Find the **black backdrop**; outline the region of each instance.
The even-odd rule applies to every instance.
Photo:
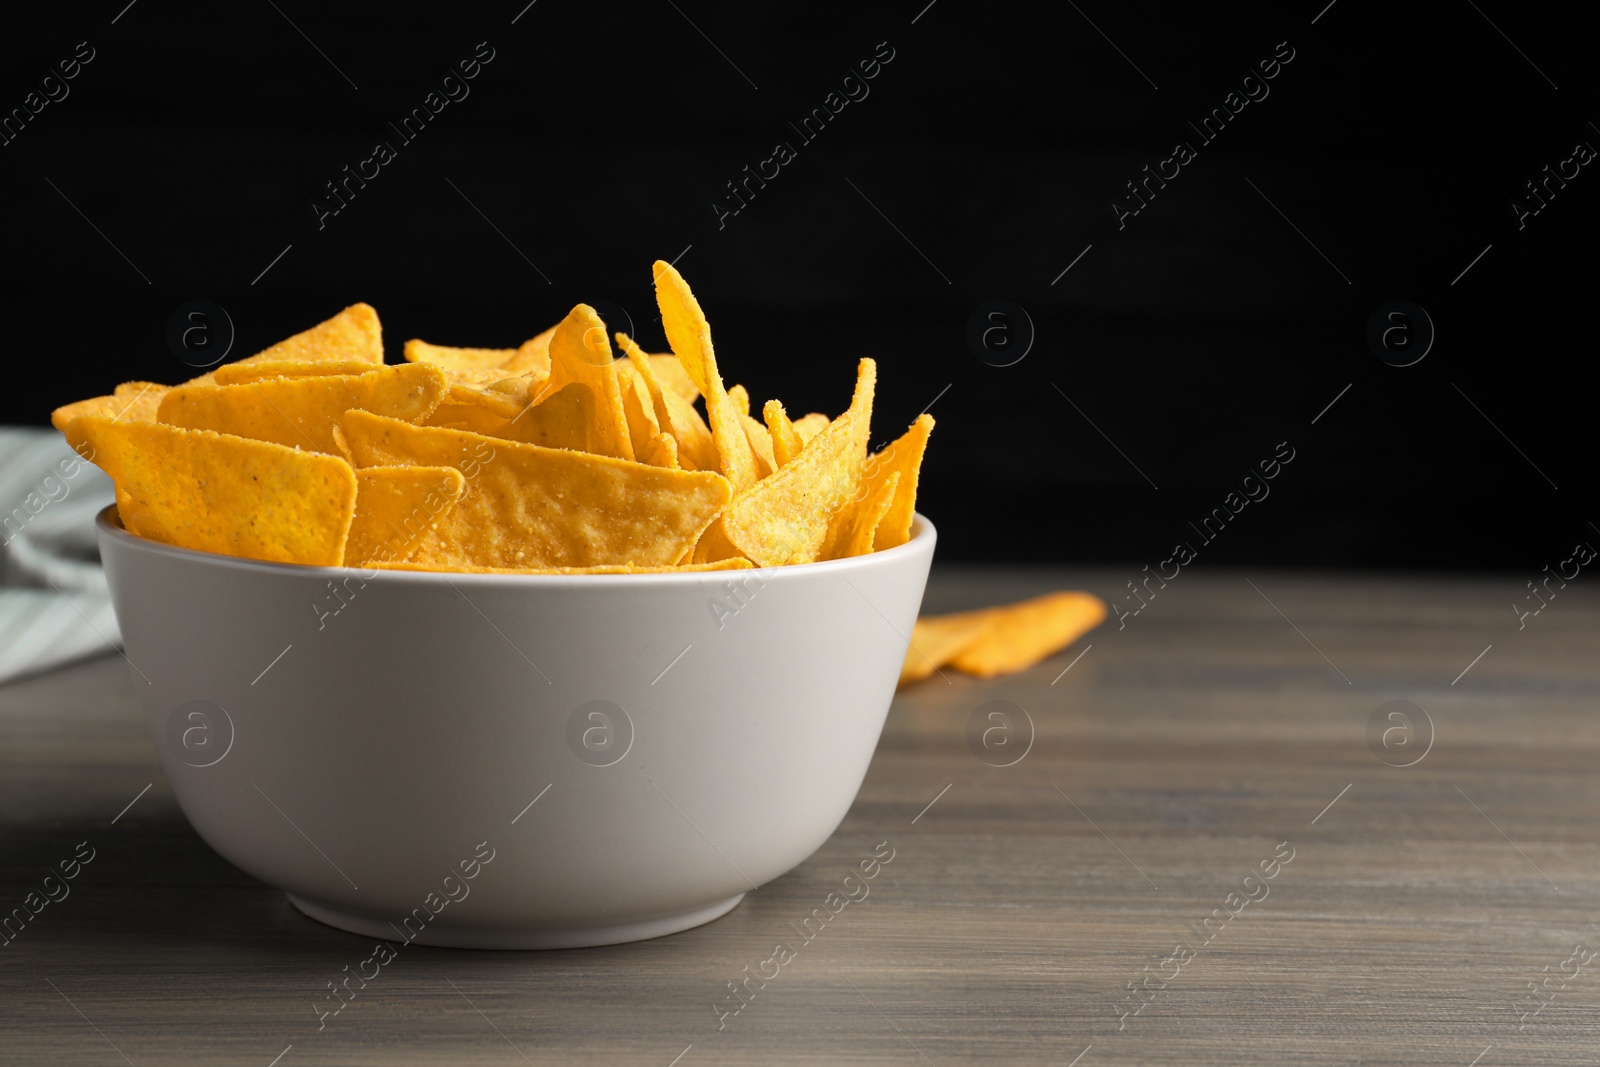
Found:
[[[605,7],[553,0],[414,6],[258,0],[232,5],[116,0],[5,11],[0,108],[17,109],[0,154],[6,236],[4,423],[42,424],[51,408],[133,378],[172,382],[192,375],[166,345],[168,316],[194,298],[226,308],[243,356],[363,299],[380,310],[392,361],[407,337],[465,345],[513,346],[584,300],[623,307],[648,348],[664,345],[649,286],[652,259],[675,259],[708,310],[725,376],[798,412],[844,408],[859,355],[880,360],[876,444],[930,406],[936,418],[921,506],[942,528],[942,559],[1158,562],[1183,538],[1211,561],[1503,568],[1534,573],[1600,533],[1591,490],[1593,243],[1600,181],[1573,146],[1600,143],[1587,41],[1579,26],[1500,0],[1414,7],[1348,0],[1285,4],[1174,5],[934,3],[753,5],[674,0]],[[1437,336],[1421,362],[1392,367],[1367,342],[1369,316],[1396,298],[1424,308]],[[1191,529],[1283,442],[1295,457],[1207,545]],[[311,203],[382,140],[395,156],[321,224]],[[1026,357],[1007,367],[1028,329],[1014,312],[992,322],[987,363],[968,341],[969,319],[991,299],[1024,308],[1035,335]],[[772,176],[735,215],[725,185],[747,166]],[[409,143],[390,127],[436,92],[437,113]],[[1512,201],[1552,167],[1542,210],[1519,220]],[[1389,344],[1415,355],[1429,329],[1412,311]],[[1145,167],[1175,177],[1117,211]],[[831,102],[839,111],[808,142],[794,126]],[[493,53],[470,80],[440,83],[460,60]],[[1187,125],[1232,104],[1210,141]],[[1181,139],[1195,157],[1165,164]]]

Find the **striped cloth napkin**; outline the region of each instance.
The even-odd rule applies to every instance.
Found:
[[[97,551],[94,516],[115,499],[110,478],[78,457],[55,430],[0,428],[0,684],[89,656],[107,653],[119,647],[121,639]]]

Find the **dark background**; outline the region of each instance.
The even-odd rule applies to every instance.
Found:
[[[673,0],[604,8],[561,0],[405,7],[260,0],[234,5],[117,0],[6,12],[0,42],[0,108],[20,107],[35,80],[86,40],[96,56],[0,155],[7,272],[1,423],[44,424],[52,407],[134,378],[173,382],[193,375],[164,341],[169,314],[197,297],[224,306],[238,331],[231,357],[246,355],[362,299],[379,308],[392,362],[410,336],[446,344],[512,346],[558,320],[575,302],[609,300],[628,310],[647,349],[662,350],[649,264],[674,257],[708,311],[725,377],[799,412],[844,409],[859,355],[880,360],[875,445],[929,406],[937,418],[919,505],[942,529],[941,559],[1157,562],[1187,538],[1205,561],[1506,569],[1535,575],[1597,532],[1590,447],[1597,166],[1589,165],[1519,231],[1509,200],[1581,140],[1600,146],[1589,43],[1578,25],[1504,1],[1409,7],[1361,1],[1214,5],[1015,4],[759,5]],[[1422,305],[1438,331],[1427,358],[1404,369],[1383,363],[1364,340],[1369,314],[1396,297]],[[966,343],[968,316],[991,298],[1025,307],[1037,337],[1019,364],[988,366]],[[1282,40],[1296,55],[1211,145],[1186,129]],[[1209,546],[1188,530],[1283,440],[1296,458]],[[410,145],[387,130],[482,40],[496,56]],[[883,40],[895,57],[810,145],[788,130]],[[382,136],[399,155],[320,231],[308,202]],[[1199,156],[1120,232],[1109,202],[1183,137]],[[720,229],[711,201],[782,138],[799,156]]]

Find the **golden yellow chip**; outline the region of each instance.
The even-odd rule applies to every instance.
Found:
[[[331,361],[357,361],[375,365],[382,364],[384,359],[380,325],[376,310],[364,303],[358,303],[347,308],[336,316],[236,363]]]
[[[498,370],[517,353],[518,349],[506,349],[455,347],[435,345],[416,339],[407,340],[404,349],[404,359],[409,362],[427,362],[448,370]]]
[[[875,361],[862,358],[858,370],[858,380],[850,408],[823,430],[787,465],[738,494],[696,547],[696,561],[708,561],[740,554],[762,567],[816,560],[826,543],[839,543],[839,530],[847,520],[845,505],[857,498],[868,439],[876,373]]]
[[[799,454],[804,444],[789,419],[780,401],[770,399],[763,408],[763,414],[771,443],[775,467],[782,467],[791,461],[794,456]]]
[[[330,454],[337,453],[331,430],[345,411],[358,408],[417,422],[431,414],[445,397],[446,385],[441,371],[427,364],[406,364],[379,368],[366,374],[271,379],[243,385],[202,386],[184,385],[167,392],[160,405],[157,419],[170,425],[216,431]]]
[[[866,554],[874,550],[873,540],[876,530],[893,503],[899,480],[899,472],[892,472],[887,479],[872,486],[863,485],[858,494],[858,499],[846,507],[850,510],[832,544],[825,544],[818,558],[825,559],[844,558]]]
[[[716,473],[675,471],[600,455],[530,445],[457,430],[417,426],[353,409],[343,419],[344,436],[360,466],[411,464],[457,467],[468,480],[465,494],[412,555],[412,562],[455,567],[465,565],[523,568],[609,565],[664,566],[677,564],[730,499],[728,482]]]
[[[793,422],[794,430],[803,443],[807,443],[818,433],[829,424],[830,420],[826,415],[819,413],[810,413]]]
[[[579,567],[522,568],[474,566],[470,565],[442,568],[436,565],[412,562],[374,563],[369,565],[376,569],[406,571],[436,571],[447,570],[452,573],[523,575],[653,574],[680,573],[751,569],[753,565],[747,559],[735,558],[712,563],[658,566],[640,566],[621,564]]]
[[[651,465],[675,470],[681,468],[678,456],[676,439],[666,432],[656,435],[645,448],[643,461]]]
[[[258,362],[242,361],[221,365],[211,372],[211,383],[222,385],[246,384],[272,378],[364,374],[376,369],[373,363],[362,360],[331,360],[315,361],[293,360],[263,360]]]
[[[657,261],[654,268],[657,301],[668,340],[689,378],[704,397],[711,433],[720,459],[719,468],[738,492],[757,481],[756,460],[741,422],[724,386],[718,370],[708,324],[688,285],[669,263]]]
[[[345,564],[351,566],[383,562],[398,562],[407,559],[435,523],[455,505],[465,490],[465,479],[459,470],[450,467],[402,466],[365,467],[356,471],[358,491],[354,516],[345,550]]]
[[[988,613],[980,611],[955,615],[921,617],[916,621],[898,683],[902,685],[930,676],[973,643],[986,631]]]
[[[550,344],[557,327],[552,326],[529,340],[523,343],[500,368],[509,373],[527,373],[540,380],[548,378],[551,369]]]
[[[662,431],[648,388],[641,374],[630,360],[617,360],[615,365],[632,443],[636,458],[642,458],[643,452]]]
[[[501,418],[509,419],[514,418],[529,407],[535,391],[545,384],[525,374],[506,377],[502,371],[495,371],[493,380],[472,381],[459,372],[445,372],[449,387],[449,402],[453,404],[477,404]]]
[[[142,537],[187,548],[263,560],[330,567],[341,564],[358,492],[354,470],[341,458],[203,430],[190,430],[153,422],[116,421],[107,417],[85,416],[70,422],[65,435],[75,449],[93,448],[94,461],[116,482],[120,517],[126,529]]]
[[[595,412],[596,398],[592,389],[582,383],[572,383],[550,395],[537,405],[526,409],[502,426],[492,431],[485,431],[488,435],[551,448],[560,448],[604,454],[604,448],[596,446]]]
[[[685,469],[717,471],[721,462],[709,429],[690,402],[677,393],[665,388],[657,375],[659,367],[654,356],[647,356],[627,335],[617,334],[618,342],[623,348],[630,362],[646,385],[660,425],[665,432],[670,432],[676,440],[679,458]]]
[[[687,403],[692,405],[700,396],[700,392],[677,357],[671,353],[649,354],[647,358],[658,380],[664,389],[677,395]]]
[[[736,385],[728,389],[729,397],[739,415],[746,437],[756,461],[756,474],[758,479],[770,475],[777,467],[771,435],[763,424],[749,415],[751,404],[747,390],[741,385]]]
[[[78,401],[55,409],[51,417],[52,425],[63,433],[72,420],[80,416],[105,416],[115,421],[154,422],[160,401],[169,389],[165,386],[144,382],[130,382],[118,386],[112,395]]]
[[[865,467],[865,483],[869,492],[874,491],[892,476],[898,475],[898,489],[877,530],[873,548],[882,549],[894,547],[908,542],[913,519],[920,467],[928,438],[934,425],[934,418],[925,412],[917,418],[907,432],[881,452],[868,458]]]
[[[750,413],[751,404],[748,392],[740,383],[727,388],[728,398],[733,407],[739,414],[748,417]]]
[[[985,678],[1026,669],[1064,648],[1102,622],[1106,616],[1105,604],[1092,594],[1080,592],[1058,592],[984,612],[984,631],[977,639],[953,657],[950,662],[959,670]]]
[[[576,383],[586,388],[594,395],[588,450],[599,454],[627,460],[635,459],[621,391],[621,381],[614,365],[612,352],[603,323],[592,307],[579,303],[555,329],[549,343],[550,375],[534,402],[536,406],[558,391]]]

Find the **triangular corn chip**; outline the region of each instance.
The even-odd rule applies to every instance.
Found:
[[[63,433],[74,418],[82,416],[103,416],[115,421],[148,422],[155,421],[160,402],[169,387],[145,382],[132,382],[117,386],[112,395],[81,400],[55,409],[51,417],[52,425]]]
[[[274,378],[364,374],[377,369],[372,363],[358,360],[295,361],[287,360],[266,360],[255,363],[243,361],[221,365],[211,372],[212,384],[223,385],[244,384]]]
[[[902,685],[930,676],[975,642],[986,630],[988,623],[988,612],[975,612],[956,615],[922,617],[916,621],[898,683]]]
[[[780,401],[770,399],[763,408],[763,414],[771,443],[775,466],[780,468],[790,462],[794,456],[799,454],[804,444],[789,419]]]
[[[647,356],[628,336],[618,333],[617,340],[641,379],[646,383],[660,426],[676,438],[680,462],[685,469],[704,470],[718,470],[720,459],[709,429],[691,404],[679,394],[666,388],[657,376],[660,365],[655,356]]]
[[[868,439],[876,373],[874,360],[860,360],[857,385],[850,408],[815,437],[789,464],[738,494],[696,547],[696,561],[708,561],[740,554],[762,567],[816,560],[826,544],[839,544],[847,504],[857,498]]]
[[[417,339],[407,340],[404,349],[404,359],[409,362],[427,362],[448,370],[498,370],[510,359],[517,354],[518,349],[504,349],[457,347],[434,345]]]
[[[764,478],[777,468],[772,439],[766,427],[750,415],[751,404],[748,393],[742,385],[736,385],[728,389],[729,398],[738,412],[746,437],[756,461],[757,478]]]
[[[345,565],[352,566],[381,562],[397,562],[407,559],[437,521],[453,507],[465,490],[465,479],[459,470],[450,467],[404,466],[374,466],[356,471],[358,491],[354,516],[345,550]]]
[[[552,326],[521,345],[500,368],[509,373],[529,373],[536,379],[548,378],[551,366],[549,350],[551,341],[557,328]]]
[[[592,307],[579,303],[556,328],[549,342],[550,376],[534,401],[535,405],[571,384],[581,384],[592,392],[595,399],[588,450],[628,461],[635,458],[621,391],[621,385],[603,323]]]
[[[672,352],[663,354],[649,354],[648,359],[657,379],[664,389],[677,395],[689,404],[693,404],[701,395],[699,390],[684,369],[681,362]]]
[[[677,451],[676,439],[667,433],[661,433],[651,440],[645,449],[643,462],[668,469],[681,469]]]
[[[240,437],[149,422],[118,421],[90,415],[76,419],[66,428],[67,439],[75,449],[93,448],[94,461],[116,482],[120,519],[127,530],[145,538],[197,550],[270,561],[332,567],[341,564],[358,492],[355,474],[343,459]]]
[[[407,464],[456,467],[467,479],[467,490],[458,504],[438,521],[413,555],[412,562],[454,567],[465,565],[522,568],[608,565],[665,566],[677,563],[726,504],[731,494],[727,481],[716,473],[673,471],[606,456],[524,444],[457,430],[423,427],[353,409],[344,416],[343,433],[360,466]]]
[[[205,429],[332,454],[337,453],[331,430],[347,409],[363,409],[416,422],[429,416],[447,393],[444,376],[437,368],[426,364],[406,364],[375,369],[367,374],[271,379],[243,385],[186,385],[169,390],[159,406],[158,417],[161,422],[192,429]]]
[[[744,430],[719,374],[708,324],[687,283],[669,263],[657,261],[654,267],[657,302],[662,312],[662,321],[669,343],[691,381],[705,398],[709,426],[719,455],[721,472],[727,476],[737,492],[751,486],[757,479],[756,460]]]
[[[328,361],[357,361],[377,365],[384,360],[380,324],[376,311],[366,303],[357,303],[316,326],[297,334],[237,363]]]
[[[615,364],[631,439],[636,458],[642,458],[644,450],[662,430],[647,386],[641,374],[630,360],[618,360]]]
[[[984,612],[984,632],[949,661],[959,670],[985,678],[1026,669],[1067,646],[1102,622],[1106,616],[1106,607],[1099,598],[1084,592],[1058,592]]]
[[[890,478],[898,474],[898,487],[877,531],[873,547],[879,549],[896,547],[909,540],[919,479],[920,466],[934,421],[930,414],[924,413],[917,418],[908,431],[882,451],[868,458],[864,473],[868,492],[874,492]]]
[[[888,478],[874,485],[863,482],[857,499],[849,505],[849,515],[836,545],[825,545],[820,559],[846,558],[866,554],[874,550],[873,540],[876,530],[893,503],[900,476],[898,472],[891,472]]]
[[[831,422],[826,415],[819,413],[810,413],[793,422],[793,428],[803,442],[808,442]]]

